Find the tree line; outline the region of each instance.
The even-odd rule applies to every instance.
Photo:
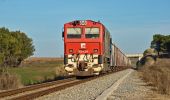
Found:
[[[1,67],[5,66],[16,67],[20,65],[22,61],[32,55],[33,55],[34,50],[35,51],[32,39],[27,36],[24,32],[16,31],[9,31],[9,29],[2,27],[4,28],[0,28],[0,65]]]
[[[153,40],[151,42],[151,48],[154,48],[158,53],[159,56],[160,52],[165,53],[170,53],[170,35],[166,35],[156,34],[154,35],[153,36]]]

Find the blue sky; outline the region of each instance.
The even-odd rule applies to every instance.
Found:
[[[100,20],[108,29],[111,33],[114,43],[126,53],[141,53],[150,46],[150,42],[152,39],[153,34],[159,33],[164,35],[170,34],[170,0],[0,0],[0,27],[4,27],[8,28],[13,31],[20,30],[24,32],[33,39],[36,51],[34,56],[45,57],[58,57],[63,56],[63,42],[61,36],[63,25],[64,23],[75,20],[82,20],[89,19],[97,21]]]

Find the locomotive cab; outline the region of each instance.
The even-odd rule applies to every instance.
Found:
[[[89,20],[85,20],[87,21],[75,21],[67,23],[64,26],[63,39],[64,37],[64,65],[65,69],[68,73],[70,75],[83,76],[98,75],[103,68],[103,56],[102,58],[103,52],[103,28],[104,28],[102,24],[98,22],[96,22]]]

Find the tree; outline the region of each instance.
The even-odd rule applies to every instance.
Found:
[[[170,53],[170,35],[169,35],[165,37],[165,43],[164,44],[166,51]]]
[[[32,42],[32,39],[28,37],[27,36],[25,33],[18,31],[11,31],[11,33],[8,29],[4,28],[0,28],[0,65],[3,66],[12,66],[14,67],[20,65],[21,62],[28,57],[32,55],[35,50]]]
[[[153,37],[153,39],[151,43],[151,48],[155,48],[153,49],[157,50],[159,56],[159,52],[169,52],[170,54],[170,35],[165,36],[167,35],[155,34]]]

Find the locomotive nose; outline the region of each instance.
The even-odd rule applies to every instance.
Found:
[[[89,43],[85,42],[69,42],[71,43],[67,43],[65,46],[66,51],[65,49],[66,53],[67,54],[100,54],[101,52],[100,45],[102,45],[98,42],[93,42]]]
[[[87,67],[87,63],[83,61],[80,61],[78,65],[78,70],[80,71],[84,71]]]

